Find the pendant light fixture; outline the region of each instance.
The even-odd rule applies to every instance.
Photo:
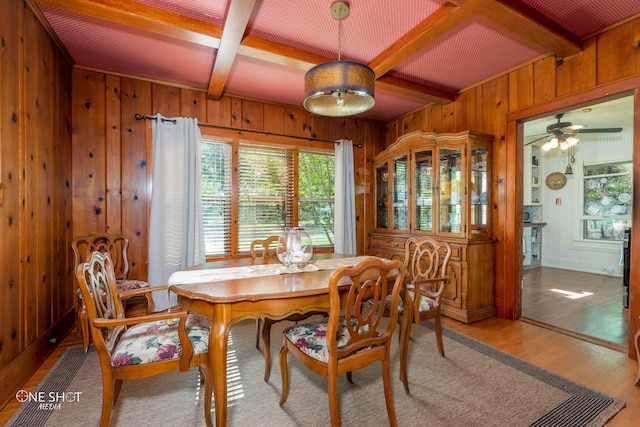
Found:
[[[318,115],[336,117],[349,116],[365,112],[371,109],[375,104],[374,92],[375,74],[370,67],[356,62],[341,60],[341,42],[342,22],[349,14],[349,5],[343,1],[335,1],[330,8],[331,16],[339,21],[338,44],[338,60],[321,64],[309,69],[305,75],[305,93],[304,108],[310,112]]]

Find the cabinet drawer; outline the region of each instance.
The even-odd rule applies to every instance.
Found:
[[[374,247],[386,248],[400,250],[404,250],[404,240],[387,239],[375,238],[371,238],[371,246]]]

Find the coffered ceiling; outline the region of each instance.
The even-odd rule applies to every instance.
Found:
[[[315,65],[338,58],[338,23],[328,12],[333,0],[27,0],[39,10],[55,37],[76,66],[204,90],[212,100],[227,94],[301,106],[304,96],[304,72]],[[361,117],[386,121],[430,103],[449,103],[462,90],[543,55],[554,54],[560,58],[581,52],[583,39],[640,14],[640,1],[620,0],[604,3],[600,0],[350,0],[350,16],[343,21],[340,48],[340,58],[368,64],[376,73],[376,106]]]

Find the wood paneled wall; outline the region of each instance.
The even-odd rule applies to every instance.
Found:
[[[32,10],[20,1],[2,0],[0,18],[0,159],[0,407],[15,395],[16,391],[73,325],[75,318],[71,253],[71,120],[70,107],[71,85],[71,66],[52,41]]]
[[[219,101],[208,100],[204,92],[75,68],[73,75],[72,121],[73,125],[73,235],[80,235],[98,231],[120,232],[130,238],[130,278],[147,279],[147,216],[149,192],[152,183],[147,181],[147,123],[143,120],[136,120],[134,114],[193,117],[203,123],[240,129],[333,140],[347,137],[363,148],[353,147],[358,188],[365,188],[368,178],[367,159],[372,157],[375,149],[384,145],[384,129],[381,124],[364,120],[327,118],[313,116],[300,107],[277,105],[259,101],[225,96]],[[365,253],[368,243],[367,230],[371,228],[371,221],[367,215],[372,209],[365,209],[366,190],[357,195],[357,221],[358,253]]]
[[[387,124],[385,141],[386,147],[403,134],[421,129],[438,132],[456,132],[468,129],[495,135],[493,189],[494,193],[493,230],[496,241],[496,275],[495,298],[498,315],[513,319],[521,315],[520,286],[522,274],[521,258],[522,206],[522,145],[516,138],[517,121],[538,115],[548,115],[574,107],[591,104],[617,94],[636,92],[635,110],[639,112],[640,68],[640,19],[636,19],[584,41],[584,49],[581,53],[562,59],[550,56],[539,59],[460,93],[455,102],[442,106],[429,106],[398,118]],[[634,233],[632,240],[632,259],[629,333],[631,342],[632,335],[640,326],[640,269],[632,266],[640,266],[640,233]],[[640,120],[636,112],[634,146],[634,223],[640,225]],[[633,358],[635,352],[631,344],[629,353]]]

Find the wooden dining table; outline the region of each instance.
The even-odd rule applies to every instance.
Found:
[[[178,296],[178,304],[187,311],[206,317],[211,325],[208,353],[213,376],[213,385],[215,413],[215,426],[227,426],[227,361],[228,339],[231,324],[250,319],[267,318],[277,320],[286,318],[293,314],[316,311],[329,312],[329,293],[328,285],[331,274],[340,266],[351,266],[366,258],[331,254],[319,254],[314,256],[309,266],[299,271],[286,270],[282,264],[260,258],[253,260],[246,258],[215,262],[209,262],[174,273],[169,280],[169,289]],[[411,315],[404,315],[401,327],[400,378],[407,385],[407,353],[411,321]],[[409,298],[405,288],[402,293],[403,301]],[[206,425],[212,425],[209,417]],[[411,304],[404,305],[410,308]]]

